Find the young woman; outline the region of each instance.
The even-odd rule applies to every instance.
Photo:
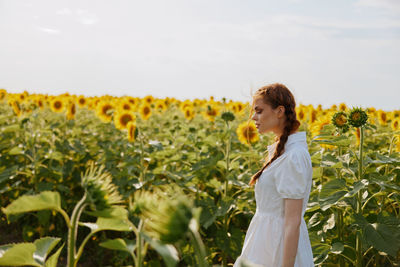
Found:
[[[303,217],[307,206],[312,183],[312,165],[307,143],[305,131],[297,131],[300,125],[296,117],[294,96],[284,84],[275,83],[259,88],[253,97],[252,108],[255,112],[252,118],[255,122],[260,134],[271,132],[275,134],[275,143],[268,146],[268,156],[263,167],[252,177],[249,184],[255,186],[256,211],[251,221],[246,234],[241,254],[235,261],[234,267],[240,267],[242,261],[265,267],[308,267],[313,266],[313,255],[306,224]]]

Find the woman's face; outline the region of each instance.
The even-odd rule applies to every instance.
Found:
[[[278,106],[275,110],[268,104],[264,103],[262,97],[257,97],[259,98],[254,99],[254,114],[251,118],[254,120],[260,134],[262,134],[273,131],[277,136],[282,132],[284,121],[284,106]]]

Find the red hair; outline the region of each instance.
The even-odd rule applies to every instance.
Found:
[[[268,166],[284,152],[284,147],[290,133],[297,130],[301,123],[297,118],[295,108],[296,104],[295,99],[293,95],[289,89],[284,85],[280,83],[273,83],[260,88],[256,92],[253,97],[253,100],[256,98],[261,97],[264,103],[270,105],[274,109],[281,105],[285,107],[285,113],[286,119],[285,124],[282,135],[280,137],[274,154],[270,161],[265,160],[263,167],[256,173],[252,176],[249,185],[254,185],[256,181],[260,176],[265,168]],[[254,100],[251,107],[250,118],[252,115],[254,104]]]

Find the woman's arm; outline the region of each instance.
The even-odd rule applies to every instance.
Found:
[[[303,199],[288,199],[284,199],[285,202],[284,207],[285,205],[284,224],[284,233],[283,256],[283,262],[282,267],[294,267],[295,259],[297,252],[299,236],[299,231],[301,222],[302,208]]]

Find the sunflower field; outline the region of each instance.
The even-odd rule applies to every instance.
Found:
[[[254,188],[248,185],[250,178],[263,165],[267,145],[274,142],[273,135],[260,135],[250,118],[252,107],[247,103],[223,99],[219,102],[213,98],[182,101],[174,98],[159,99],[149,95],[143,98],[127,96],[117,97],[108,95],[89,97],[67,94],[55,95],[12,93],[0,88],[0,266],[231,266],[240,253],[248,226],[255,211]],[[342,103],[326,109],[302,104],[296,107],[297,117],[301,122],[300,131],[306,131],[313,167],[313,185],[305,217],[309,232],[316,266],[400,266],[400,110],[384,111],[373,108],[349,107]]]

